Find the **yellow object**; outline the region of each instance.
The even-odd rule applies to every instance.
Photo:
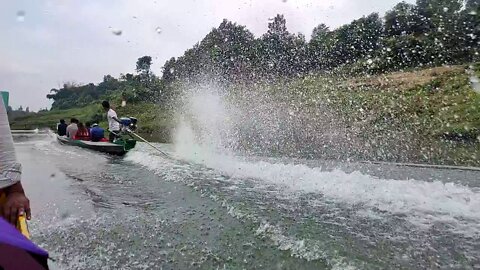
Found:
[[[26,218],[26,214],[24,212],[24,214],[19,216],[17,222],[16,227],[23,235],[29,239],[30,239],[30,235]],[[6,201],[6,197],[5,193],[1,193],[0,196],[0,207],[3,207],[3,205]]]
[[[30,239],[30,234],[28,228],[27,219],[26,221],[26,216],[25,214],[18,216],[17,224],[17,228],[23,235],[29,239]]]

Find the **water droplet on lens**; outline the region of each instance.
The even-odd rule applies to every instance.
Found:
[[[174,67],[173,69],[172,67],[169,71],[171,71],[169,72],[173,74],[175,71]]]
[[[113,29],[112,32],[113,34],[118,36],[122,35],[122,30],[118,29]]]
[[[16,15],[17,15],[17,21],[22,22],[25,20],[25,11],[21,10],[19,10]]]
[[[369,65],[373,64],[373,60],[372,59],[368,59],[367,62]]]
[[[158,27],[154,30],[159,34],[161,34],[163,30],[162,29],[161,27]]]

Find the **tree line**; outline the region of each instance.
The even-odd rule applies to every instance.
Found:
[[[281,14],[269,20],[267,32],[257,39],[246,27],[225,19],[218,27],[213,29],[200,41],[178,58],[171,58],[164,64],[161,79],[150,71],[151,57],[145,56],[137,61],[137,73],[121,75],[117,80],[108,74],[100,84],[74,85],[65,84],[62,89],[53,89],[47,97],[55,100],[51,109],[64,108],[87,104],[101,97],[115,95],[131,101],[157,101],[166,100],[172,95],[171,86],[173,82],[213,76],[228,82],[250,81],[260,79],[293,78],[319,72],[376,73],[420,67],[468,63],[479,60],[480,10],[480,0],[417,0],[416,4],[400,2],[382,17],[376,12],[335,29],[331,29],[322,23],[313,29],[309,40],[301,33],[290,33],[287,28],[286,18]]]
[[[161,100],[160,95],[164,86],[162,80],[151,71],[152,59],[150,56],[143,56],[137,60],[136,67],[136,74],[131,73],[121,74],[118,79],[110,75],[105,75],[102,82],[96,85],[92,83],[81,85],[72,82],[66,83],[59,89],[51,89],[46,98],[53,100],[52,109],[66,109],[88,105],[97,102],[102,99],[113,100],[121,99],[129,102],[148,101],[155,102]]]

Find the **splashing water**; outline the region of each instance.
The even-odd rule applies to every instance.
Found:
[[[319,168],[312,168],[305,165],[278,162],[254,161],[250,158],[238,154],[236,149],[239,144],[238,126],[246,123],[236,121],[246,115],[252,117],[258,128],[268,128],[270,122],[259,114],[253,116],[223,96],[221,91],[206,87],[187,91],[175,136],[175,151],[181,158],[215,169],[234,179],[255,179],[259,185],[271,185],[276,186],[288,194],[301,193],[321,194],[323,200],[358,207],[358,214],[372,213],[379,211],[397,215],[405,216],[405,219],[421,228],[428,229],[436,222],[445,222],[454,227],[453,231],[471,236],[480,233],[480,191],[462,185],[437,181],[431,182],[410,179],[404,180],[382,179],[357,172],[347,173],[340,170],[326,171]],[[269,108],[275,112],[276,108]],[[271,130],[274,135],[277,131]]]

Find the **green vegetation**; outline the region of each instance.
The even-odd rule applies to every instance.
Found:
[[[65,110],[53,110],[45,112],[40,112],[36,114],[32,114],[21,117],[16,118],[12,121],[10,123],[12,129],[23,129],[46,128],[50,128],[54,130],[56,129],[56,126],[60,119],[65,119],[66,123],[73,117],[79,119],[84,122],[90,121],[92,122],[96,122],[103,118],[100,117],[101,111],[101,106],[90,105],[85,107]],[[94,120],[99,119],[96,121]]]
[[[213,75],[229,82],[247,81],[267,78],[271,80],[300,77],[308,74],[325,71],[360,74],[380,73],[418,67],[430,67],[448,64],[462,64],[480,59],[478,42],[480,17],[480,4],[478,0],[427,0],[418,0],[416,5],[400,2],[381,19],[380,14],[374,13],[332,30],[322,23],[312,31],[311,39],[307,42],[305,36],[288,32],[283,14],[271,19],[266,33],[257,39],[246,27],[224,20],[218,28],[214,28],[205,38],[178,58],[171,58],[164,66],[163,80],[165,84],[178,80],[188,80]]]
[[[297,114],[303,113],[313,115],[318,112],[318,107],[324,106],[335,114],[344,127],[348,127],[346,136],[350,139],[345,149],[336,149],[348,153],[344,158],[367,160],[410,162],[424,162],[440,164],[471,165],[480,166],[480,96],[472,90],[466,68],[458,65],[457,67],[428,69],[409,72],[399,72],[369,77],[359,77],[348,79],[319,76],[312,76],[292,82],[286,86],[270,86],[270,94],[277,97],[277,101],[292,104],[291,110],[298,110],[298,104],[304,104]],[[284,88],[288,91],[278,91]],[[325,157],[329,153],[323,153]]]

